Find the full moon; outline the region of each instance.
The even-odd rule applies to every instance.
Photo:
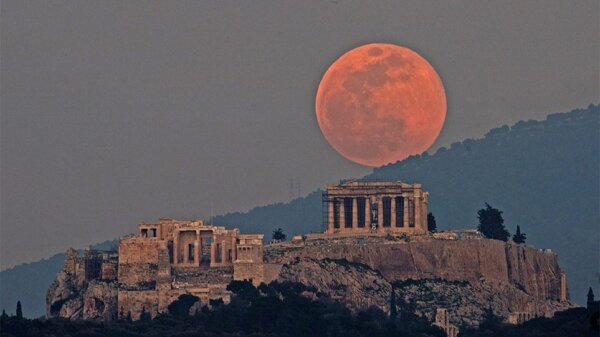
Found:
[[[390,44],[377,43],[364,45],[348,51],[335,61],[326,71],[318,87],[316,98],[316,115],[319,126],[325,138],[335,150],[348,159],[362,165],[374,167],[385,165],[425,151],[434,143],[442,128],[446,114],[446,97],[444,88],[440,78],[432,66],[420,55],[408,48]]]

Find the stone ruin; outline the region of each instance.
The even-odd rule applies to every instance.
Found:
[[[64,269],[49,288],[47,298],[47,316],[75,319],[92,319],[113,320],[130,316],[136,321],[144,311],[152,316],[167,312],[170,304],[184,294],[194,295],[200,299],[194,309],[218,299],[228,304],[231,294],[226,288],[232,280],[248,280],[256,286],[263,282],[299,282],[312,287],[332,299],[342,301],[351,311],[364,310],[373,305],[388,313],[390,292],[395,290],[397,298],[411,304],[417,314],[428,318],[451,336],[457,333],[457,326],[474,326],[483,318],[484,308],[491,307],[494,313],[509,323],[521,323],[534,317],[551,315],[572,306],[568,299],[566,276],[559,266],[557,256],[551,251],[508,242],[486,239],[476,230],[447,231],[432,233],[427,231],[427,192],[422,191],[421,185],[398,182],[380,182],[344,181],[337,185],[328,185],[323,196],[324,232],[292,237],[291,241],[279,242],[263,246],[263,235],[240,234],[240,230],[211,225],[201,220],[178,220],[163,218],[156,223],[139,225],[137,234],[120,238],[118,252],[85,250],[82,255],[73,249],[67,251]],[[448,311],[435,311],[436,306]]]
[[[423,191],[421,184],[410,184],[397,181],[370,181],[348,180],[335,185],[327,185],[322,199],[327,206],[323,208],[327,213],[327,234],[344,233],[394,233],[425,234],[427,230],[428,193]]]
[[[116,295],[116,300],[108,299],[104,295],[91,299],[84,295],[81,302],[92,302],[87,309],[84,303],[71,306],[70,312],[61,312],[64,302],[73,296],[54,296],[48,305],[47,312],[48,317],[61,316],[72,316],[72,318],[102,318],[106,319],[123,318],[129,315],[134,319],[138,319],[142,312],[149,313],[152,317],[167,311],[168,305],[184,294],[197,296],[202,304],[207,304],[212,300],[221,300],[227,303],[231,299],[226,287],[233,280],[247,280],[257,286],[264,281],[263,248],[263,235],[241,234],[239,230],[210,225],[200,220],[178,220],[163,218],[156,224],[139,224],[137,235],[122,237],[119,241],[118,252],[98,251],[87,250],[80,256],[75,249],[69,249],[66,254],[63,276],[59,275],[58,280],[64,280],[68,285],[66,289],[71,288],[71,293],[86,291],[102,285]]]

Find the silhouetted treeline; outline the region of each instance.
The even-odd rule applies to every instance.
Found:
[[[132,337],[173,336],[184,337],[207,336],[281,336],[285,337],[306,336],[370,336],[443,336],[443,332],[424,319],[410,314],[400,314],[392,321],[381,309],[373,308],[354,314],[340,304],[333,302],[299,283],[273,283],[255,288],[250,283],[233,281],[228,288],[236,294],[229,304],[213,303],[213,308],[204,307],[191,316],[181,314],[189,309],[193,303],[188,296],[170,306],[169,310],[172,314],[158,316],[152,320],[143,320],[132,322],[125,320],[109,323],[85,321],[70,321],[62,319],[42,320],[32,320],[14,317],[3,318],[0,336],[49,336],[96,337],[107,336]],[[314,296],[302,296],[307,291]]]
[[[354,314],[344,307],[299,283],[273,283],[255,288],[250,283],[233,281],[228,288],[236,295],[228,305],[218,301],[211,303],[212,309],[205,307],[191,315],[186,314],[196,300],[190,294],[169,305],[169,314],[132,322],[127,319],[109,323],[86,321],[71,321],[63,319],[33,320],[2,314],[0,330],[2,337],[16,336],[39,337],[59,336],[70,337],[147,337],[246,336],[260,337],[265,336],[297,337],[342,336],[358,337],[365,336],[441,337],[445,334],[423,318],[402,310],[393,310],[389,316],[376,307]],[[503,324],[489,312],[487,319],[476,329],[461,328],[460,337],[535,337],[542,336],[555,337],[572,336],[587,337],[597,336],[598,332],[592,330],[588,311],[582,307],[558,313],[552,318],[538,318],[517,326]],[[396,297],[391,297],[390,305],[396,308]]]

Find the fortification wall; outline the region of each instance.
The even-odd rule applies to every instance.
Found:
[[[234,280],[247,280],[252,281],[253,285],[257,286],[264,282],[264,274],[265,276],[264,264],[261,262],[257,263],[247,262],[241,262],[239,261],[234,263]]]
[[[119,249],[118,280],[126,288],[137,287],[146,288],[158,280],[158,268],[161,256],[164,257],[164,253],[167,249],[166,242],[161,240],[136,237],[125,237],[120,240]]]

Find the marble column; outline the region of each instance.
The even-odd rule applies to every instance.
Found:
[[[214,235],[213,236],[211,246],[210,267],[214,266],[216,263],[216,241]]]
[[[391,196],[390,200],[391,204],[391,212],[390,210],[391,216],[391,221],[390,225],[392,228],[396,228],[396,201],[395,196]]]
[[[405,228],[409,227],[409,198],[406,196],[408,195],[403,195],[403,224]]]
[[[329,200],[329,198],[327,203],[328,205],[328,225],[327,232],[329,233],[333,233],[334,231],[334,210],[335,212],[334,205],[334,200]]]
[[[178,264],[179,260],[179,231],[176,230],[172,233],[174,233],[173,238],[174,236],[173,245],[173,264],[176,265]]]
[[[189,264],[189,244],[185,244],[183,247],[183,264]]]
[[[338,199],[339,205],[338,211],[339,213],[338,217],[339,225],[339,229],[342,230],[345,228],[345,210],[344,199],[342,198],[340,199]]]
[[[221,243],[221,264],[225,264],[227,260],[227,250],[224,239]]]
[[[420,195],[416,195],[414,200],[414,204],[415,210],[414,209],[415,224],[415,228],[422,229],[427,227],[422,225],[423,224],[421,220],[421,200]]]
[[[196,231],[196,239],[194,242],[194,264],[195,266],[199,266],[200,262],[200,236],[199,231]]]
[[[371,225],[371,199],[368,195],[365,199],[365,228],[370,229]]]
[[[428,211],[428,197],[427,193],[423,193],[421,199],[421,218],[424,224],[424,228],[423,228],[426,232],[428,229],[427,217]]]
[[[356,197],[352,199],[352,229],[355,230],[358,228],[358,204],[357,199]]]
[[[232,259],[231,263],[232,262],[236,261],[237,257],[236,237],[232,237],[231,240]]]
[[[383,197],[379,197],[378,200],[377,205],[378,203],[378,230],[382,228],[383,228]]]

